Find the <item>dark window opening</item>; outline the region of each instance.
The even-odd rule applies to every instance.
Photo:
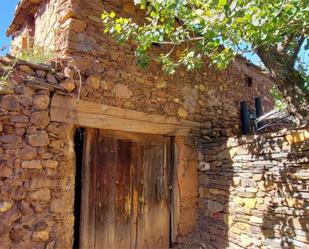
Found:
[[[252,87],[253,83],[253,81],[252,77],[251,77],[247,75],[245,75],[245,80],[244,78],[245,84],[245,86],[248,87]]]
[[[76,131],[74,140],[75,146],[76,163],[75,180],[75,190],[74,211],[74,218],[75,216],[74,225],[74,242],[73,247],[74,249],[78,249],[79,248],[80,228],[81,200],[82,182],[83,151],[84,129],[80,128],[79,127]]]

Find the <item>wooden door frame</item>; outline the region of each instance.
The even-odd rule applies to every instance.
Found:
[[[92,102],[78,99],[68,96],[63,96],[58,94],[54,94],[51,99],[50,110],[50,121],[71,125],[72,129],[78,127],[87,129],[91,128],[100,129],[110,129],[128,132],[135,132],[161,135],[174,137],[175,141],[173,146],[175,150],[173,168],[174,175],[172,181],[173,194],[171,200],[171,212],[172,216],[171,221],[171,242],[177,242],[177,237],[185,235],[192,231],[193,224],[190,224],[191,228],[185,229],[186,231],[182,233],[180,226],[180,208],[182,208],[180,204],[181,196],[183,191],[178,184],[178,172],[181,171],[180,164],[182,164],[182,159],[180,159],[181,153],[178,154],[176,142],[179,138],[197,137],[200,135],[202,126],[200,122],[191,121],[180,119],[176,117],[168,117],[160,115],[149,114],[122,108]],[[69,138],[69,142],[73,144],[74,138]],[[84,177],[89,177],[85,172]],[[84,223],[81,216],[81,224]],[[197,196],[197,186],[195,191]],[[182,209],[181,214],[185,213]],[[85,243],[82,240],[80,244]],[[197,201],[191,200],[195,203]]]
[[[88,224],[90,219],[92,219],[90,223],[94,224],[94,217],[93,212],[95,212],[94,208],[91,208],[91,203],[90,188],[94,186],[90,186],[90,174],[93,170],[89,162],[89,157],[85,156],[90,153],[90,146],[86,146],[87,143],[92,145],[92,139],[95,139],[94,133],[98,130],[91,128],[85,128],[84,141],[83,161],[82,172],[82,184],[81,203],[80,224],[80,248],[85,249],[94,248],[95,242],[94,237],[95,229],[95,225],[87,226],[87,232],[81,228]],[[169,237],[170,243],[176,242],[178,227],[179,212],[178,208],[179,198],[178,199],[179,193],[177,181],[177,174],[176,170],[178,161],[177,162],[175,138],[172,136],[164,136],[160,135],[163,137],[163,142],[170,141],[169,148],[169,150],[163,152],[171,151],[170,154],[164,156],[168,157],[169,164],[169,168],[168,185],[170,190],[168,195],[169,213]],[[116,131],[110,133],[120,133],[127,134],[127,138],[130,138],[133,133],[127,132],[117,131]],[[159,135],[143,134],[146,136],[161,136]],[[166,141],[165,137],[169,137],[170,139]],[[168,148],[165,145],[164,148]],[[143,135],[142,133],[139,135]]]
[[[84,146],[87,144],[91,144],[93,138],[92,133],[94,133],[96,129],[86,128],[84,135],[84,144],[82,172],[82,184],[81,203],[80,224],[80,248],[83,249],[94,248],[94,238],[95,226],[88,226],[88,231],[89,232],[85,233],[82,228],[89,224],[90,217],[94,218],[93,212],[96,210],[90,208],[90,195],[89,197],[90,189],[90,178],[91,166],[89,162],[89,157],[85,156],[85,155],[89,154],[90,150],[90,146]],[[94,224],[94,220],[92,220],[92,224]]]

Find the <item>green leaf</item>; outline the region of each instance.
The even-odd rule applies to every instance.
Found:
[[[227,3],[227,0],[219,0],[218,3],[218,7],[220,8],[224,7]]]
[[[113,19],[113,17],[114,19],[116,15],[115,12],[111,11],[113,12],[110,12],[109,17]]]
[[[146,0],[134,0],[134,4],[136,5],[140,5],[141,10],[142,9],[145,9],[146,7]]]
[[[107,13],[102,13],[101,18],[101,19],[105,19],[110,15]]]
[[[137,46],[136,51],[137,62],[140,66],[146,67],[152,59],[147,53],[154,43],[164,44],[157,49],[166,53],[158,57],[158,62],[162,64],[163,70],[168,73],[175,73],[178,66],[182,65],[191,70],[201,66],[201,61],[206,57],[220,69],[225,68],[234,57],[236,53],[243,53],[243,49],[239,48],[239,44],[247,44],[254,54],[254,48],[261,46],[268,47],[286,47],[288,57],[294,49],[299,37],[304,34],[308,34],[309,26],[309,9],[308,0],[206,0],[133,0],[142,10],[146,8],[144,22],[140,21],[136,23],[131,19],[121,17],[117,18],[114,12],[101,14],[105,32],[111,34],[117,41],[122,43],[130,40],[135,42]],[[175,57],[175,52],[178,45],[191,49]],[[309,49],[308,39],[306,39],[305,49]],[[222,44],[226,48],[222,51]],[[296,69],[301,72],[306,70]]]

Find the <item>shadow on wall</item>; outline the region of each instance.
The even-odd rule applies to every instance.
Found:
[[[232,184],[234,174],[232,168],[232,161],[226,146],[227,140],[224,136],[218,137],[213,137],[205,134],[203,138],[199,138],[198,143],[198,148],[199,152],[198,157],[199,161],[198,184],[198,206],[199,208],[198,223],[196,230],[187,237],[183,239],[182,243],[178,245],[174,245],[174,248],[226,248],[228,245],[228,215],[229,199],[230,193],[229,189]]]
[[[309,190],[308,186],[309,174],[308,156],[309,152],[309,133],[303,130],[288,132],[284,131],[247,137],[225,139],[221,138],[211,139],[204,138],[199,140],[199,158],[200,162],[199,173],[199,222],[195,232],[184,243],[184,248],[198,248],[215,249],[232,248],[283,248],[292,249],[309,248],[309,215],[308,211],[309,199]]]
[[[200,161],[199,174],[199,221],[198,225],[199,237],[195,243],[200,245],[203,248],[224,248],[228,247],[229,235],[228,230],[229,218],[230,218],[229,214],[231,187],[233,184],[234,172],[232,166],[231,156],[227,148],[227,138],[223,137],[222,138],[202,139],[200,141],[200,146],[199,150],[203,152],[199,156]],[[203,241],[203,243],[198,243],[198,241]]]
[[[265,245],[269,248],[287,248],[291,249],[304,248],[309,248],[309,214],[308,210],[309,200],[309,188],[308,184],[309,174],[308,156],[309,152],[309,143],[303,140],[302,134],[293,133],[284,137],[280,137],[275,139],[269,140],[269,146],[270,150],[262,156],[262,160],[273,162],[270,167],[264,166],[263,171],[263,186],[260,188],[265,191],[266,195],[264,199],[266,211],[263,214],[263,222],[261,225],[262,232],[265,239]],[[251,148],[252,154],[262,152],[264,147],[264,141],[256,142],[255,147]]]

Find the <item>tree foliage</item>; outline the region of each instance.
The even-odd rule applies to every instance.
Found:
[[[165,44],[169,49],[159,55],[157,61],[162,64],[165,71],[171,74],[175,72],[177,66],[183,65],[189,70],[200,67],[205,57],[220,69],[225,68],[237,54],[251,51],[257,54],[272,74],[283,96],[293,107],[293,111],[300,110],[303,117],[308,100],[308,84],[305,80],[304,70],[294,69],[301,47],[309,49],[308,33],[309,29],[309,0],[303,0],[178,0],[134,0],[135,4],[145,11],[145,22],[141,24],[135,23],[131,18],[117,17],[114,12],[108,13],[103,13],[102,17],[105,27],[105,31],[113,35],[121,44],[131,39],[137,43],[136,53],[138,64],[144,67],[148,66],[151,60],[149,49],[155,44]],[[293,90],[288,88],[293,85],[295,80],[299,98],[295,101]],[[180,45],[182,49],[175,58],[174,48]]]

